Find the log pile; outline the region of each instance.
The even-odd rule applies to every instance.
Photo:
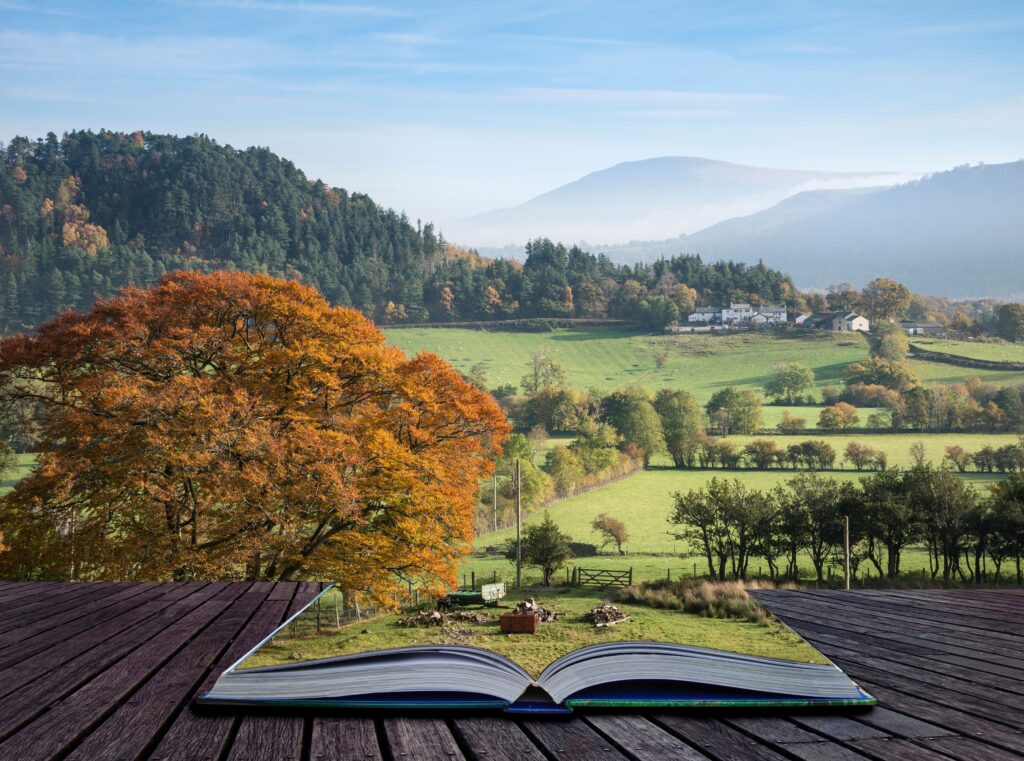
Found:
[[[468,611],[442,612],[421,610],[411,616],[399,619],[395,622],[397,626],[406,627],[437,627],[459,623],[484,623],[491,620],[489,616],[481,613]]]
[[[528,599],[517,603],[514,613],[519,614],[538,613],[540,617],[540,622],[549,622],[556,621],[561,613],[545,608],[537,604],[533,598]]]
[[[593,624],[597,627],[608,627],[622,622],[631,620],[631,617],[619,610],[616,606],[608,604],[603,604],[594,608],[582,617],[585,621]]]

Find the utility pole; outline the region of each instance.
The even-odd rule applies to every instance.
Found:
[[[844,515],[844,555],[845,577],[845,589],[849,591],[851,587],[850,570],[850,551],[849,528],[849,515]]]
[[[497,531],[498,528],[497,523],[497,475],[496,471],[492,474],[493,490],[493,530]]]
[[[515,483],[516,505],[516,587],[519,588],[521,584],[521,474],[520,459],[516,457],[514,471]]]

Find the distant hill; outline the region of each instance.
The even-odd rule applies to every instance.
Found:
[[[824,197],[817,193],[789,199],[760,214],[721,223],[675,241],[675,252],[701,253],[705,258],[724,257],[752,263],[761,260],[792,274],[799,287],[821,287],[846,280],[858,285],[880,275],[900,280],[917,292],[960,297],[1007,297],[1024,295],[1024,160],[1012,163],[961,167],[905,184],[868,193],[848,193]]]
[[[161,134],[77,131],[58,138],[53,134],[39,141],[15,137],[0,156],[0,333],[34,326],[64,307],[84,308],[125,284],[149,284],[167,270],[236,268],[298,278],[319,288],[333,303],[358,306],[379,317],[390,304],[400,304],[407,319],[428,319],[423,284],[449,253],[430,225],[414,226],[402,215],[377,205],[371,198],[308,179],[295,165],[264,148],[237,149],[202,136],[179,137]]]
[[[796,193],[806,190],[892,184],[897,179],[894,175],[879,173],[858,174],[762,168],[692,157],[664,157],[623,163],[588,175],[532,199],[514,208],[486,212],[453,227],[453,238],[475,246],[500,246],[522,242],[540,235],[571,242],[596,241],[613,244],[637,240],[662,238],[698,230],[724,220],[761,211]]]

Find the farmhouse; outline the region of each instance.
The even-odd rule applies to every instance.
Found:
[[[786,323],[787,311],[785,305],[764,306],[741,303],[732,303],[727,307],[700,307],[696,309],[688,316],[687,321],[691,323],[730,325],[746,325],[761,326]]]
[[[900,327],[907,335],[916,336],[935,336],[941,333],[943,329],[940,324],[932,322],[924,322],[900,321]]]
[[[856,313],[839,311],[837,312],[808,316],[801,320],[798,318],[796,324],[805,328],[834,331],[835,332],[867,332],[871,325],[868,319]]]

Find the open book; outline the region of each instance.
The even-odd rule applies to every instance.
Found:
[[[579,707],[785,707],[873,705],[876,701],[801,638],[766,612],[758,621],[718,619],[634,603],[614,602],[610,608],[598,592],[574,590],[536,601],[549,621],[534,615],[535,634],[501,634],[500,613],[510,613],[513,606],[375,617],[338,626],[337,591],[327,590],[224,672],[200,701],[210,704],[328,706],[359,708],[495,708],[524,713],[560,713]],[[658,641],[678,634],[676,641]]]

